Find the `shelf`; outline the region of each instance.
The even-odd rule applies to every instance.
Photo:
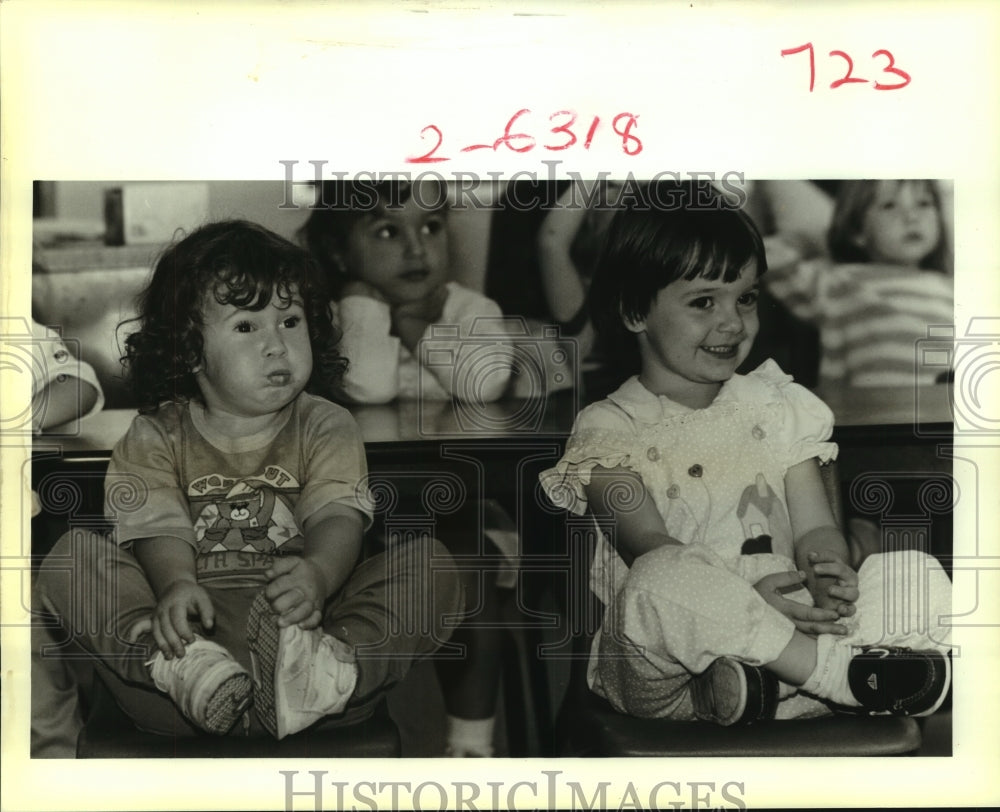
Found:
[[[89,270],[108,270],[143,267],[150,268],[163,247],[162,244],[109,246],[96,242],[86,242],[77,245],[39,250],[36,258],[50,273],[62,273]]]

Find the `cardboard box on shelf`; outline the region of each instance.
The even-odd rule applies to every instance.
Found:
[[[172,242],[178,230],[189,231],[206,221],[208,211],[208,184],[201,182],[127,183],[105,192],[105,242],[109,245],[133,245]]]

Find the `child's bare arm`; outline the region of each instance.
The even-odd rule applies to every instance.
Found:
[[[837,528],[815,458],[801,462],[787,471],[785,479],[786,495],[795,541],[795,563],[806,575],[806,585],[817,607],[837,610],[841,616],[853,615],[857,592],[857,574],[849,567],[850,555],[848,546],[842,532]]]
[[[754,190],[760,196],[774,221],[776,233],[798,249],[805,258],[821,254],[825,252],[825,237],[834,211],[834,200],[818,186],[810,181],[794,180],[756,181]]]
[[[364,525],[363,515],[357,510],[346,505],[330,504],[317,515],[311,517],[305,529],[305,544],[302,556],[290,556],[278,558],[266,574],[270,582],[264,591],[274,612],[279,616],[279,626],[298,624],[304,629],[313,628],[320,624],[324,602],[339,590],[348,579],[356,564],[361,550]]]
[[[135,540],[133,544],[133,552],[144,572],[157,598],[157,604],[152,617],[153,634],[157,645],[167,659],[184,656],[185,644],[195,639],[188,619],[196,616],[207,630],[214,626],[214,608],[206,590],[197,583],[194,548],[182,539],[164,536]]]
[[[580,192],[572,183],[560,198],[557,205],[546,216],[538,235],[538,249],[543,287],[550,312],[556,320],[563,322],[569,322],[585,304],[586,290],[577,268],[570,255],[571,245],[587,214],[587,208],[579,203],[574,204]]]
[[[583,225],[588,213],[587,208],[576,201],[577,184],[573,182],[561,196],[556,207],[547,214],[538,236],[538,255],[543,287],[549,311],[555,320],[566,325],[576,320],[581,311],[586,310],[587,288],[571,254],[571,248],[577,233]],[[576,343],[578,357],[582,358],[591,352],[596,335],[592,322],[587,318],[582,327],[572,336]],[[586,192],[585,183],[580,186]]]
[[[629,565],[642,554],[665,545],[678,545],[682,543],[669,535],[662,518],[640,477],[634,472],[621,467],[611,469],[596,465],[591,474],[591,479],[585,490],[591,513],[600,521],[608,516],[614,520],[615,534],[613,542],[625,563]]]

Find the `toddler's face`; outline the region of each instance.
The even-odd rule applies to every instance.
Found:
[[[220,305],[212,295],[207,296],[203,308],[203,360],[196,372],[196,378],[208,411],[218,416],[256,417],[276,412],[288,404],[305,388],[312,371],[312,354],[303,302],[293,289],[291,302],[287,304],[273,294],[270,303],[260,311],[242,309],[230,304]]]
[[[701,277],[692,280],[678,279],[659,291],[646,317],[638,322],[626,323],[627,328],[638,334],[642,367],[641,381],[651,390],[692,406],[704,405],[702,397],[710,403],[721,383],[729,379],[748,354],[759,329],[757,312],[758,276],[755,264],[746,265],[735,281],[712,280]]]
[[[867,252],[872,261],[889,263],[915,267],[936,248],[940,239],[940,222],[932,193],[924,183],[912,182],[880,181],[874,200],[865,215],[861,232],[856,239],[858,245]]]
[[[358,221],[349,234],[345,259],[349,276],[367,283],[378,289],[391,305],[422,301],[448,280],[446,210],[429,210],[422,207],[413,193],[401,208],[380,209]]]

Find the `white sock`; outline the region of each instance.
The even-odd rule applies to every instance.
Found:
[[[828,634],[820,634],[817,639],[817,653],[816,666],[813,672],[801,687],[802,691],[839,704],[854,707],[860,706],[849,688],[848,679],[848,669],[853,653],[851,645],[840,643],[836,636]]]
[[[467,719],[446,715],[446,748],[449,755],[457,757],[471,756],[476,757],[491,757],[493,753],[493,736],[495,717],[491,717],[484,719]]]

